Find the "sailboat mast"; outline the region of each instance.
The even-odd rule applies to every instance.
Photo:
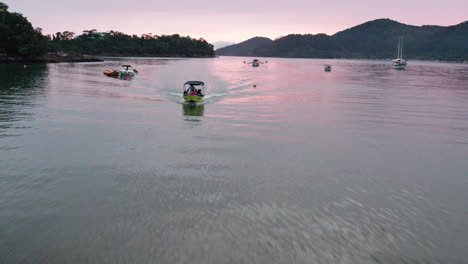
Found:
[[[397,52],[397,59],[400,58],[400,49],[401,39],[399,39],[398,47]]]
[[[402,43],[400,49],[401,49],[400,53],[401,59],[403,59],[402,50]]]

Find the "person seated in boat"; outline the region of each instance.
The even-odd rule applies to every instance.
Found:
[[[188,95],[190,94],[192,89],[191,86],[190,87],[185,90],[184,90],[183,94],[185,95],[183,96]]]
[[[191,95],[197,95],[195,87],[192,85],[191,84],[188,90],[188,94]]]
[[[203,96],[202,91],[201,93],[201,89],[198,89],[197,92],[197,96]]]

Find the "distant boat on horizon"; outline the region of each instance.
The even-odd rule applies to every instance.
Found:
[[[249,64],[253,65],[251,66],[253,67],[257,67],[261,64],[269,63],[267,62],[269,61],[262,62],[257,59],[254,59],[254,60],[250,62],[245,62],[244,60],[244,63]]]
[[[392,64],[395,69],[405,69],[407,64],[407,63],[403,58],[402,52],[403,48],[402,47],[402,42],[400,37],[399,41],[398,46],[397,58],[391,61],[393,62]]]

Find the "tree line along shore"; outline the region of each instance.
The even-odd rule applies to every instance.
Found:
[[[398,40],[403,40],[405,58],[410,59],[467,62],[468,58],[468,20],[457,25],[445,27],[439,26],[413,26],[404,24],[388,19],[379,19],[367,22],[339,32],[331,36],[324,34],[292,34],[272,40],[264,37],[256,37],[237,44],[215,50],[206,40],[193,38],[176,34],[159,36],[150,33],[139,36],[126,34],[118,31],[99,32],[95,29],[85,30],[79,35],[69,31],[59,32],[49,35],[42,35],[42,28],[34,27],[22,14],[8,11],[8,6],[0,1],[0,62],[73,62],[98,61],[97,56],[173,57],[213,57],[217,55],[228,56],[280,57],[299,58],[337,58],[360,59],[392,59],[396,54]]]
[[[43,35],[41,28],[33,26],[22,14],[8,11],[8,6],[0,1],[0,62],[11,62],[15,63],[24,62],[70,62],[101,61],[94,56],[125,56],[192,57],[215,57],[213,46],[203,39],[196,39],[186,36],[181,36],[177,34],[160,36],[151,34],[135,35],[128,35],[117,31],[99,32],[95,29],[85,30],[79,35],[69,31],[60,32],[50,35]]]

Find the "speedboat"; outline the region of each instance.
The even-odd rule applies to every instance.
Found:
[[[132,68],[132,66],[128,65],[122,65],[120,69],[120,71],[119,71],[121,76],[130,76],[130,77],[134,76],[137,71]]]
[[[324,65],[324,69],[326,72],[330,72],[331,70],[331,65],[327,64]]]
[[[244,60],[244,63],[249,64],[253,65],[251,66],[253,67],[257,67],[261,64],[269,63],[267,62],[269,61],[262,62],[257,59],[255,59],[250,62],[245,62]]]
[[[103,74],[110,77],[114,77],[114,78],[118,77],[120,73],[118,71],[112,70],[107,70],[103,72]]]
[[[128,80],[136,74],[139,72],[137,70],[132,68],[132,66],[128,65],[122,65],[119,71],[115,70],[107,70],[103,72],[103,74],[110,77],[117,78],[119,77],[124,80]]]
[[[252,62],[252,66],[254,67],[258,67],[260,63],[257,59],[254,59]]]
[[[397,59],[392,60],[392,64],[395,69],[405,69],[407,64],[407,62],[403,59],[402,50],[402,45],[401,40],[400,38],[398,45]]]
[[[204,90],[205,90],[204,82],[200,81],[187,81],[183,86],[183,95],[185,102],[202,102],[205,94]]]

